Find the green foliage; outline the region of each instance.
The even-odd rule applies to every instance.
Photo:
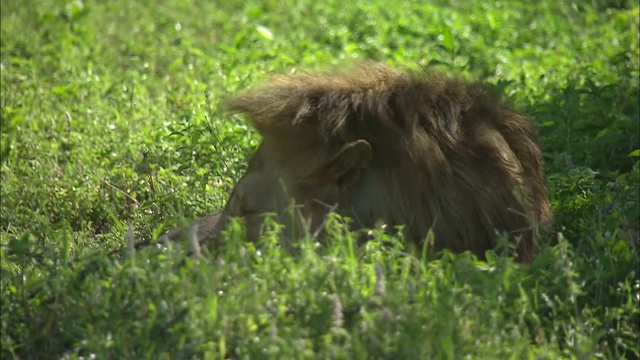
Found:
[[[269,0],[265,1],[99,1],[3,0],[0,18],[0,257],[0,358],[292,358],[639,358],[638,331],[640,320],[639,229],[640,131],[639,7],[631,1],[599,0],[584,1],[492,2],[443,0],[430,2]],[[556,223],[543,240],[543,251],[531,266],[519,266],[501,253],[489,253],[486,263],[466,255],[443,254],[439,260],[426,262],[416,253],[404,248],[402,238],[372,229],[367,247],[359,250],[337,216],[328,219],[329,243],[319,247],[310,237],[290,247],[280,243],[279,226],[268,220],[262,243],[245,245],[243,225],[236,223],[226,230],[226,248],[219,254],[186,259],[180,244],[169,250],[148,248],[127,259],[110,253],[123,247],[127,222],[135,226],[137,239],[150,239],[169,227],[220,208],[260,139],[243,119],[224,111],[224,99],[260,83],[269,73],[342,64],[358,59],[374,59],[409,68],[430,64],[446,71],[486,80],[502,90],[511,101],[527,110],[539,125]]]

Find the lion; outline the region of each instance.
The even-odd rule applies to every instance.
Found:
[[[495,248],[500,234],[506,234],[513,242],[517,261],[530,263],[536,254],[539,229],[547,227],[553,218],[544,179],[543,164],[535,125],[529,117],[506,102],[486,85],[448,76],[429,68],[411,72],[400,72],[378,62],[362,62],[349,71],[276,75],[263,87],[231,99],[228,103],[229,110],[246,115],[263,139],[249,162],[247,171],[235,186],[228,201],[207,240],[215,239],[229,217],[245,219],[249,240],[259,239],[263,213],[274,213],[293,233],[321,228],[328,211],[334,211],[351,219],[350,229],[369,229],[384,222],[389,230],[401,227],[406,241],[422,247],[431,232],[433,241],[429,248],[434,254],[445,248],[457,254],[468,250],[484,260],[486,251]],[[299,221],[292,221],[292,204]]]

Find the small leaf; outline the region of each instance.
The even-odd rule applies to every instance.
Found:
[[[55,94],[59,95],[66,94],[67,90],[67,87],[65,86],[55,86],[52,88],[52,92]]]
[[[189,49],[189,53],[190,53],[199,57],[205,57],[205,53],[200,49],[193,47]]]
[[[600,138],[608,134],[610,131],[610,130],[606,128],[604,129],[603,129],[597,133],[595,138]]]
[[[637,149],[633,151],[627,156],[632,157],[640,157],[640,149]]]
[[[227,53],[232,54],[236,54],[237,52],[237,48],[230,46],[222,44],[219,44],[218,47],[221,50]]]
[[[256,28],[256,29],[261,36],[268,40],[273,40],[273,36],[272,32],[268,28],[261,25],[257,25]]]
[[[183,65],[183,61],[182,57],[178,57],[170,64],[168,68],[170,72],[173,72],[178,71],[179,68]]]
[[[442,31],[442,43],[445,48],[449,51],[453,51],[454,47],[454,38],[451,32],[449,27],[445,24],[443,24]]]
[[[618,254],[624,254],[628,253],[629,249],[629,246],[627,242],[623,240],[620,240],[616,242],[616,243],[613,247],[613,253]]]
[[[494,251],[490,250],[485,252],[485,256],[487,264],[495,265],[498,261],[499,260],[498,257]]]

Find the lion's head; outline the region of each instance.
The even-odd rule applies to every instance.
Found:
[[[420,246],[431,228],[435,237],[434,250],[446,248],[456,252],[469,250],[484,258],[484,252],[496,245],[497,232],[505,232],[518,241],[517,256],[521,261],[530,261],[535,251],[536,227],[550,223],[551,212],[543,177],[542,162],[534,125],[526,116],[507,105],[481,85],[447,77],[430,70],[408,74],[398,72],[378,63],[365,63],[348,72],[275,76],[263,89],[239,96],[230,102],[230,109],[246,114],[262,136],[262,141],[245,174],[236,185],[224,211],[224,216],[245,217],[251,239],[258,237],[262,212],[276,212],[286,224],[286,210],[295,204],[299,215],[312,230],[320,226],[328,210],[334,210],[353,219],[353,228],[370,228],[380,221],[391,227],[404,224],[407,238]]]

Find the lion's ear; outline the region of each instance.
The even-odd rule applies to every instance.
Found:
[[[342,187],[349,187],[355,184],[359,179],[362,171],[366,168],[370,161],[372,156],[372,151],[371,146],[366,140],[357,140],[344,145],[327,165],[325,169],[331,180],[329,180],[336,183]]]

